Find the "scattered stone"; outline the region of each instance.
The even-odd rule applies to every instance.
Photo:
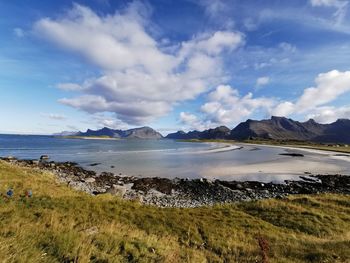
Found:
[[[264,198],[284,198],[290,194],[304,194],[333,193],[350,194],[350,176],[340,175],[314,175],[307,173],[297,181],[287,180],[283,183],[264,183],[253,181],[232,181],[208,180],[204,178],[198,179],[188,179],[146,178],[122,175],[121,172],[119,175],[109,172],[103,172],[97,175],[94,171],[86,170],[72,162],[44,162],[36,160],[19,160],[13,157],[6,157],[1,159],[16,165],[27,167],[39,168],[44,171],[49,171],[54,173],[59,181],[66,184],[75,189],[86,192],[93,195],[108,193],[114,195],[120,196],[126,199],[135,200],[144,204],[154,205],[162,207],[196,207],[206,205],[212,205],[220,203],[227,203],[256,200]]]
[[[47,155],[41,155],[40,158],[40,160],[47,160],[51,158]]]
[[[102,164],[100,163],[93,163],[88,166],[96,166]]]
[[[87,183],[93,183],[97,180],[94,178],[86,178],[84,181]]]
[[[1,160],[7,161],[10,162],[18,160],[14,157],[12,156],[9,156],[1,158]]]
[[[127,191],[127,188],[125,186],[117,185],[113,185],[111,188],[107,189],[106,193],[113,194],[111,195],[116,195],[122,197],[124,196]]]

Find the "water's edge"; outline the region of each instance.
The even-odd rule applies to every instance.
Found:
[[[253,181],[230,181],[199,179],[190,180],[177,178],[173,179],[161,178],[157,177],[151,178],[142,178],[126,176],[121,176],[111,173],[105,172],[98,174],[93,171],[86,170],[74,163],[70,162],[49,162],[45,160],[22,160],[11,157],[6,157],[1,160],[12,165],[51,172],[62,183],[64,183],[73,188],[93,195],[106,194],[116,195],[131,200],[137,200],[144,204],[155,205],[161,207],[198,207],[198,206],[256,200],[267,198],[284,198],[291,194],[304,194],[333,193],[350,194],[350,176],[340,175],[306,175],[302,177],[300,181],[287,180],[283,184],[271,183],[264,183]]]

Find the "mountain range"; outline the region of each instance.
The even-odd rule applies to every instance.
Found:
[[[113,138],[128,138],[149,139],[160,139],[164,137],[160,134],[160,133],[149,127],[143,127],[131,129],[126,130],[112,129],[105,127],[99,130],[93,130],[89,129],[85,132],[80,132],[73,134],[76,136],[88,137],[91,136],[107,136]]]
[[[180,131],[168,134],[165,138],[170,139],[221,139],[236,140],[259,139],[282,140],[288,140],[305,141],[329,143],[343,143],[350,144],[350,119],[341,119],[329,124],[320,124],[311,119],[305,122],[299,122],[283,117],[272,116],[271,119],[261,120],[262,121],[248,119],[247,121],[241,123],[231,130],[225,126],[220,126],[216,128],[202,131],[193,130],[188,132]],[[160,133],[149,127],[143,127],[125,130],[112,129],[105,127],[98,130],[91,130],[89,129],[85,132],[78,132],[70,135],[89,137],[90,136],[106,136],[114,138],[127,138],[150,139],[159,139],[164,138]]]
[[[258,139],[285,140],[310,141],[314,142],[335,143],[350,143],[350,120],[346,119],[341,119],[329,124],[320,124],[311,119],[305,122],[299,122],[283,117],[272,116],[271,119],[263,120],[259,121],[250,119],[241,123],[231,130],[224,126],[213,129],[206,130],[201,132],[197,131],[191,131],[187,133],[180,131],[166,135],[166,138],[177,139],[230,139],[235,140]]]

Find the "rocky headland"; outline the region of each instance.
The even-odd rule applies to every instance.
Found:
[[[105,172],[98,174],[96,172],[84,169],[75,163],[69,162],[59,162],[49,161],[49,156],[43,155],[39,160],[22,160],[12,157],[6,157],[0,159],[2,160],[20,166],[52,172],[62,184],[64,183],[73,188],[93,195],[108,194],[116,195],[127,199],[139,201],[144,204],[155,205],[161,207],[194,207],[224,203],[247,201],[269,198],[283,198],[291,194],[306,194],[331,193],[350,194],[350,176],[337,174],[333,175],[314,175],[306,173],[297,181],[289,180],[282,183],[264,183],[253,181],[230,181],[199,179],[171,179],[155,177],[145,178],[124,175]]]

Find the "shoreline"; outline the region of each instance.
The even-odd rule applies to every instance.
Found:
[[[327,193],[350,194],[350,176],[338,174],[331,175],[307,174],[300,176],[301,180],[285,180],[284,183],[264,183],[256,181],[234,181],[199,179],[171,179],[156,177],[148,177],[142,178],[138,177],[117,175],[113,173],[105,172],[98,174],[96,172],[84,169],[75,163],[69,162],[58,162],[43,160],[22,160],[11,157],[0,158],[1,160],[14,165],[36,169],[53,173],[60,183],[64,183],[73,188],[93,195],[108,194],[119,196],[125,199],[132,200],[136,200],[143,204],[161,207],[196,207],[210,205],[256,200],[270,198],[284,198],[289,195],[296,194],[310,194]]]
[[[345,153],[343,154],[346,155],[350,156],[350,153],[345,151],[337,151],[329,149],[324,149],[316,148],[305,146],[284,145],[261,144],[253,143],[239,142],[235,143],[238,145],[247,145],[259,147],[266,147],[277,148],[293,150],[298,150],[307,152],[312,153],[320,154],[325,155],[333,154],[336,155],[341,153]]]

